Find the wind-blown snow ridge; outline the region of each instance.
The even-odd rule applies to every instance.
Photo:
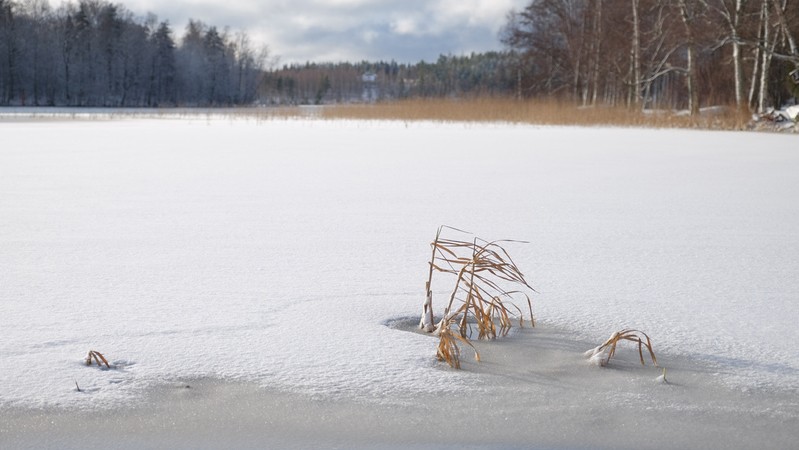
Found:
[[[476,374],[443,370],[433,360],[435,340],[383,326],[387,319],[417,315],[423,300],[428,244],[441,223],[457,225],[490,239],[515,238],[533,242],[509,250],[540,295],[533,300],[536,317],[599,343],[613,331],[631,326],[649,333],[657,351],[692,357],[718,368],[719,380],[740,388],[799,389],[796,318],[799,314],[799,176],[795,137],[763,134],[374,122],[183,120],[124,120],[111,122],[54,122],[0,123],[0,331],[0,405],[80,407],[111,407],[137,401],[151,385],[205,376],[254,381],[270,387],[323,395],[410,401],[426,392],[480,388]],[[89,349],[101,351],[116,367],[109,371],[83,365]],[[439,286],[433,306],[442,307],[446,289]]]

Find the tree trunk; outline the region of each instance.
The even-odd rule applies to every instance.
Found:
[[[744,0],[736,0],[734,15],[731,21],[731,32],[733,43],[733,56],[736,109],[740,114],[743,110],[744,99],[743,88],[744,83],[743,76],[743,65],[739,32],[740,19],[743,12],[743,6]]]
[[[743,86],[744,82],[743,77],[743,71],[740,45],[737,41],[737,36],[734,36],[733,49],[733,60],[735,84],[735,94],[736,108],[739,113],[743,111]]]
[[[791,54],[799,59],[799,49],[792,33],[788,26],[784,13],[787,10],[790,0],[784,0],[784,3],[780,4],[780,0],[774,0],[774,7],[781,30],[788,43]],[[794,63],[799,67],[799,61]]]
[[[763,52],[762,45],[763,41],[763,37],[762,16],[761,18],[761,23],[758,29],[758,33],[757,40],[758,44],[755,49],[755,54],[753,60],[753,67],[748,99],[748,104],[750,105],[750,109],[756,109],[755,100],[755,95],[757,91],[758,79],[759,81],[758,71],[762,57],[760,56]],[[762,7],[761,9],[761,16],[762,14]]]
[[[597,103],[600,75],[600,61],[601,51],[602,29],[602,0],[596,0],[596,7],[595,9],[593,33],[594,37],[593,52],[592,59],[593,57],[592,94],[591,103],[593,107]]]
[[[770,36],[770,10],[768,0],[763,0],[761,12],[763,38],[762,43],[763,48],[761,54],[761,67],[758,100],[758,112],[762,113],[766,111],[766,105],[768,97],[768,78],[772,56],[769,46]]]
[[[686,34],[687,56],[687,65],[686,70],[687,74],[688,106],[691,116],[695,116],[699,114],[699,95],[696,68],[696,47],[693,30],[693,22],[695,18],[690,12],[685,0],[679,0],[679,4],[682,20]]]
[[[640,102],[641,79],[640,56],[640,22],[638,13],[639,7],[639,0],[631,0],[633,19],[633,32],[631,50],[632,87],[632,105],[637,107]]]
[[[690,43],[687,50],[687,73],[688,107],[691,116],[697,116],[700,111],[698,86],[696,70],[695,51],[694,44]]]

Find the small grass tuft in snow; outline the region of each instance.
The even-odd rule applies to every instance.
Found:
[[[606,366],[614,355],[618,343],[625,340],[634,342],[638,344],[639,357],[642,365],[645,365],[643,350],[644,346],[647,349],[654,366],[657,366],[657,361],[648,335],[638,330],[630,329],[624,329],[613,333],[608,340],[599,346],[584,353],[584,356],[593,364],[601,366]]]
[[[662,370],[662,374],[655,379],[656,382],[660,384],[669,384],[669,383],[666,377],[666,368],[663,368]]]
[[[513,302],[514,298],[523,298],[527,301],[530,323],[535,326],[529,292],[534,292],[508,253],[499,243],[520,241],[486,241],[476,237],[466,240],[442,237],[442,232],[471,234],[451,227],[441,226],[437,232],[435,240],[431,243],[432,255],[429,264],[429,277],[426,283],[426,297],[419,327],[427,331],[436,331],[441,339],[438,352],[439,359],[446,361],[453,367],[459,368],[456,339],[470,345],[471,329],[476,329],[478,339],[493,339],[507,334],[512,326],[514,317],[518,318],[520,327],[524,325],[525,313]],[[433,326],[432,299],[433,273],[441,273],[454,276],[454,285],[442,318],[437,326]],[[510,290],[510,286],[521,287]]]
[[[106,358],[99,352],[90,349],[84,363],[88,366],[91,366],[93,361],[96,362],[97,366],[101,368],[103,364],[108,369],[110,369],[110,366]]]

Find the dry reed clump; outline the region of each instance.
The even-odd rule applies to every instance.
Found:
[[[432,252],[429,268],[429,275],[426,285],[426,295],[420,327],[428,332],[436,332],[440,339],[438,356],[452,367],[459,368],[457,340],[472,346],[469,340],[476,329],[477,339],[490,339],[506,335],[512,326],[513,318],[518,318],[520,327],[525,322],[524,312],[514,302],[514,298],[523,298],[527,303],[530,322],[534,327],[534,321],[530,296],[525,291],[534,292],[510,256],[500,243],[521,241],[486,241],[474,236],[470,241],[443,237],[442,231],[466,235],[471,233],[442,225],[438,230],[435,239],[431,244]],[[454,276],[454,284],[441,320],[434,325],[432,298],[433,273],[440,273]],[[520,289],[510,289],[509,286],[518,286]]]
[[[648,335],[640,331],[632,329],[625,329],[612,334],[609,339],[599,346],[586,352],[585,355],[591,362],[601,366],[606,366],[615,353],[617,344],[624,340],[631,341],[638,344],[639,357],[642,365],[645,365],[643,348],[646,347],[654,366],[657,366],[657,361]],[[665,370],[664,372],[664,380],[665,378]]]
[[[467,339],[458,334],[454,333],[448,324],[441,329],[439,336],[440,340],[437,349],[437,360],[446,362],[451,368],[460,369],[460,351],[457,340],[467,345],[474,351],[475,358],[479,363],[480,359],[479,353],[471,342]]]
[[[103,364],[106,368],[110,369],[110,365],[104,356],[99,352],[92,350],[90,350],[86,358],[85,363],[87,366],[91,366],[93,361],[97,364],[98,367],[102,367]]]
[[[643,111],[622,106],[604,106],[582,107],[573,103],[550,99],[520,100],[509,98],[478,97],[470,99],[416,99],[389,101],[367,104],[339,105],[322,108],[319,112],[319,117],[329,119],[394,120],[407,121],[486,122],[498,122],[551,125],[598,126],[631,126],[655,128],[689,128],[734,130],[743,128],[750,118],[737,113],[734,107],[709,108],[697,118],[670,110]]]

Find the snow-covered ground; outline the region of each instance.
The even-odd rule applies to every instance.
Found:
[[[738,390],[799,392],[799,142],[795,136],[765,134],[385,122],[212,120],[203,116],[195,120],[27,121],[0,124],[0,406],[102,408],[136,403],[147,389],[175,380],[197,377],[218,378],[327,397],[402,402],[432,392],[482,389],[473,372],[444,370],[433,360],[435,340],[384,326],[391,319],[418,315],[423,300],[430,241],[441,223],[461,227],[487,239],[517,238],[531,243],[508,248],[539,294],[534,299],[534,313],[545,324],[597,344],[618,328],[633,327],[648,332],[659,354],[692,360],[707,367],[720,384]],[[102,352],[117,366],[112,371],[85,367],[83,359],[90,348]],[[435,286],[434,305],[439,313],[449,286]]]

